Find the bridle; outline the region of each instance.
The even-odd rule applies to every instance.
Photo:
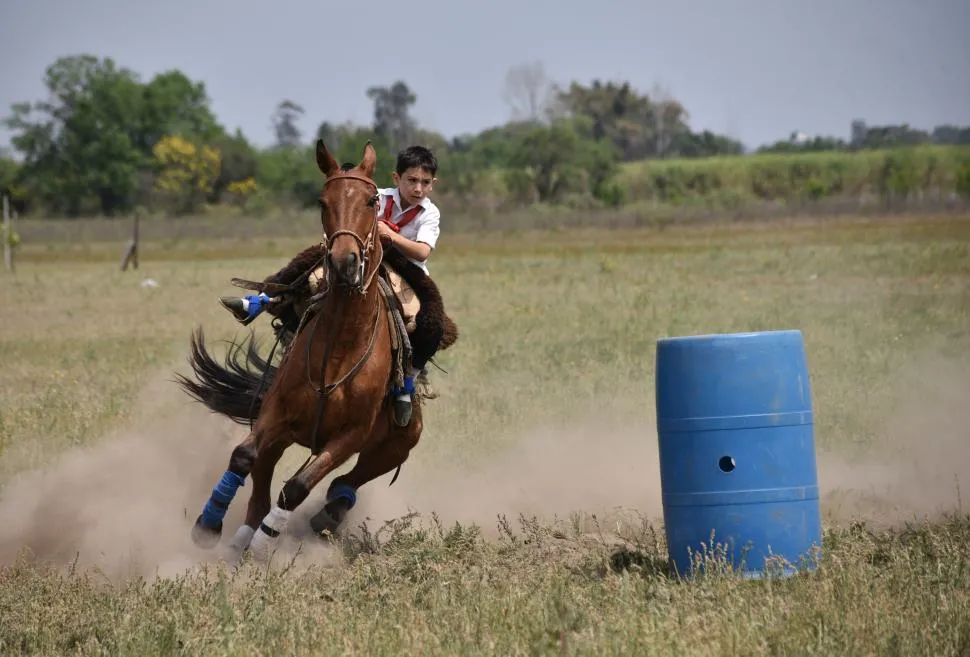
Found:
[[[327,178],[324,183],[324,187],[334,181],[339,180],[353,179],[364,183],[373,188],[374,192],[373,200],[375,219],[373,226],[365,239],[361,238],[355,231],[348,229],[340,229],[329,235],[325,236],[326,253],[330,253],[334,240],[339,236],[348,235],[356,241],[361,253],[359,284],[354,289],[361,294],[366,293],[379,267],[375,266],[365,281],[364,275],[369,265],[372,253],[380,243],[376,238],[378,222],[377,217],[377,203],[379,199],[378,188],[375,182],[366,176],[346,171],[340,171]],[[333,265],[328,256],[327,261],[327,270],[328,278]]]
[[[297,476],[314,459],[321,453],[323,445],[319,441],[319,428],[326,401],[335,389],[355,376],[362,368],[373,352],[376,342],[382,310],[382,296],[378,294],[370,336],[363,353],[350,370],[329,384],[322,379],[318,385],[313,382],[310,371],[310,348],[322,314],[317,311],[312,319],[311,336],[306,341],[306,349],[304,360],[308,385],[318,396],[317,405],[312,433],[313,439],[308,458],[292,477]],[[335,180],[352,179],[365,183],[374,189],[375,208],[374,225],[366,239],[362,239],[354,230],[341,229],[325,237],[324,244],[328,255],[335,239],[342,235],[349,235],[357,242],[361,251],[361,283],[356,286],[355,290],[362,294],[366,292],[379,268],[383,254],[380,248],[380,241],[376,239],[377,223],[376,201],[379,197],[377,184],[368,177],[350,172],[341,171],[327,178],[323,187]],[[334,322],[324,340],[324,353],[321,377],[325,376],[326,365],[330,361],[332,346],[332,332],[337,329]],[[310,302],[322,299],[329,291],[329,280],[333,264],[325,254],[327,278],[326,288],[312,297]],[[379,250],[376,264],[366,281],[362,278],[374,250]],[[311,303],[304,313],[297,332],[301,331],[314,304]]]

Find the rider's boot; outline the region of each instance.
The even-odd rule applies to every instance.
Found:
[[[414,376],[411,374],[404,377],[403,387],[399,387],[395,386],[392,391],[393,399],[392,405],[394,422],[398,427],[406,427],[410,422],[412,411],[412,396],[414,393]]]
[[[271,298],[264,293],[243,296],[241,297],[221,297],[219,300],[222,305],[233,314],[236,320],[246,326],[255,319],[267,306]]]
[[[418,394],[427,399],[434,399],[438,397],[438,394],[432,385],[428,377],[428,369],[425,367],[420,370],[415,381],[417,394]]]

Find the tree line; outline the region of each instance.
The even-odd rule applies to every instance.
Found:
[[[21,213],[75,217],[148,211],[176,215],[192,214],[215,205],[258,214],[272,204],[314,205],[321,181],[311,150],[314,139],[323,138],[340,161],[356,161],[366,140],[373,141],[379,154],[377,183],[388,185],[397,150],[419,142],[435,150],[441,164],[439,194],[504,204],[555,203],[620,205],[631,196],[620,170],[630,162],[743,155],[747,149],[737,140],[708,131],[692,131],[687,109],[661,86],[642,93],[626,82],[595,80],[589,84],[555,85],[539,63],[510,68],[502,92],[512,114],[508,123],[451,139],[419,125],[411,113],[418,96],[404,81],[365,89],[373,105],[373,120],[367,125],[321,121],[314,134],[304,134],[299,125],[306,113],[296,99],[281,99],[272,116],[276,142],[267,148],[256,148],[239,129],[230,133],[214,115],[204,83],[173,69],[146,80],[109,58],[81,55],[58,58],[44,71],[48,100],[14,104],[5,119],[18,160],[0,152],[0,191],[11,196]],[[854,151],[926,144],[970,144],[970,127],[938,126],[931,133],[903,126],[869,126],[857,120],[850,140],[796,135],[759,150],[766,152]]]

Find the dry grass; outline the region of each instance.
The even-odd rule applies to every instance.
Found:
[[[22,253],[17,274],[0,279],[0,578],[0,654],[705,654],[970,655],[970,522],[960,499],[970,458],[970,224],[965,217],[922,219],[654,230],[555,232],[444,240],[431,267],[463,338],[439,359],[449,374],[432,375],[443,396],[429,403],[426,434],[392,489],[385,478],[365,490],[351,522],[357,530],[338,546],[288,541],[280,568],[228,575],[212,557],[192,550],[187,530],[243,431],[202,412],[174,390],[170,372],[183,367],[190,328],[201,322],[214,339],[237,331],[215,298],[231,292],[230,276],[262,277],[302,244],[278,239],[257,258],[228,259],[232,242],[148,243],[138,272],[117,272],[120,243],[75,250],[35,245]],[[728,572],[692,583],[675,583],[664,574],[653,404],[654,341],[664,335],[800,328],[805,336],[813,382],[826,534],[826,558],[817,574],[780,581],[745,582]],[[276,478],[287,477],[306,455],[295,451],[284,459]],[[248,486],[230,510],[230,528],[240,521]]]

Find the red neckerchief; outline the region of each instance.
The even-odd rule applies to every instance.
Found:
[[[416,218],[424,208],[419,204],[407,210],[397,224],[393,223],[391,219],[394,207],[394,197],[390,195],[385,197],[385,208],[383,217],[381,221],[387,225],[393,230],[397,232]]]

